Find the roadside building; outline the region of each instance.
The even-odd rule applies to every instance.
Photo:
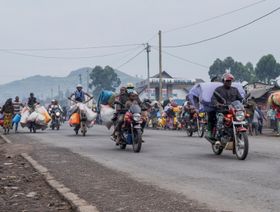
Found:
[[[162,91],[163,99],[167,99],[167,98],[171,97],[179,103],[180,103],[185,100],[185,98],[188,93],[189,89],[191,89],[194,84],[204,82],[202,79],[190,80],[179,78],[172,77],[172,76],[165,71],[163,71],[162,74]],[[151,100],[158,100],[159,98],[159,74],[156,74],[150,78],[150,94]],[[137,90],[139,94],[141,99],[148,98],[148,85],[147,80],[144,80],[136,84]]]

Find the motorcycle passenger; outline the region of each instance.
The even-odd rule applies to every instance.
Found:
[[[87,97],[92,98],[92,96],[86,92],[84,91],[83,90],[83,86],[80,84],[79,83],[76,87],[77,90],[73,93],[71,94],[69,98],[72,98],[74,95],[75,101],[80,102],[84,102],[85,100],[85,96],[89,96]]]
[[[36,110],[35,109],[35,105],[38,103],[36,97],[34,97],[34,93],[30,93],[30,97],[28,99],[28,103],[27,104],[28,106],[31,110],[32,111]]]
[[[243,99],[237,88],[233,87],[232,86],[232,81],[234,81],[234,77],[233,75],[229,73],[225,73],[222,78],[223,85],[215,89],[214,93],[211,99],[211,103],[215,108],[215,113],[212,113],[210,118],[209,116],[208,119],[208,120],[210,123],[211,128],[209,133],[210,133],[211,136],[210,139],[213,139],[212,131],[214,126],[216,123],[216,113],[219,108],[224,105],[228,105],[237,100],[242,101]]]
[[[128,101],[128,97],[127,88],[125,87],[121,87],[120,90],[120,94],[114,99],[119,102],[120,102],[120,104],[116,104],[116,112],[113,117],[112,122],[116,122],[114,131],[113,132],[111,136],[112,139],[115,140],[117,136],[117,132],[120,128],[121,125],[120,124],[124,118],[124,115],[126,111],[125,106],[127,99]]]

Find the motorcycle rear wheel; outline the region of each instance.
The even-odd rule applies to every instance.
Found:
[[[240,132],[236,134],[237,141],[235,141],[235,153],[238,160],[245,160],[248,154],[249,148],[249,144],[248,137],[246,133],[247,132]]]
[[[133,150],[135,153],[139,153],[141,151],[142,141],[142,133],[141,129],[136,129],[133,134],[133,142],[132,147],[133,145]]]

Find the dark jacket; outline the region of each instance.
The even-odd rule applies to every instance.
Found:
[[[37,99],[34,97],[29,97],[28,99],[28,103],[27,103],[30,108],[33,108],[36,103],[37,103]]]
[[[1,110],[1,113],[12,113],[13,115],[14,111],[14,108],[12,104],[7,104],[3,105],[3,106]]]
[[[239,92],[237,88],[233,87],[228,88],[228,89],[223,86],[219,86],[221,87],[216,88],[214,93],[211,99],[211,103],[214,107],[215,106],[219,103],[222,104],[224,104],[224,103],[223,100],[216,95],[215,96],[215,92],[219,94],[222,98],[226,100],[226,105],[228,105],[237,100],[242,101],[243,99]]]

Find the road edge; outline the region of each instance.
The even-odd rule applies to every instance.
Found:
[[[21,153],[21,156],[27,161],[31,164],[31,166],[41,174],[48,185],[55,190],[56,190],[59,195],[71,204],[76,211],[81,212],[99,212],[97,208],[94,206],[90,204],[83,199],[79,197],[68,188],[61,183],[58,182],[50,173],[47,168],[41,165],[29,155],[26,153]],[[3,140],[8,144],[12,144],[11,140],[9,139],[4,135],[0,135]]]

